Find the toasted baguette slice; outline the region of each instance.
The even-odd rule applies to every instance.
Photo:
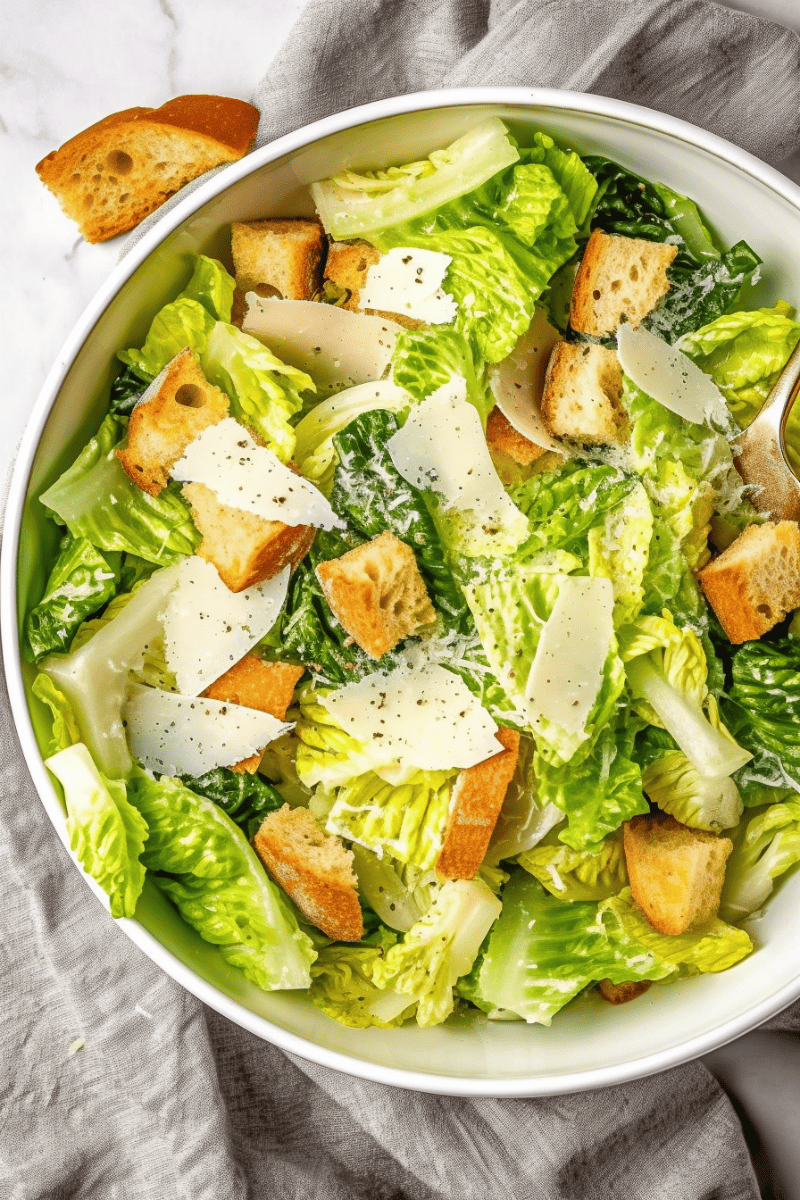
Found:
[[[605,1000],[614,1005],[625,1004],[637,998],[646,992],[651,986],[650,981],[627,981],[617,984],[608,979],[603,979],[598,984],[598,991]]]
[[[325,597],[333,613],[359,646],[374,659],[379,659],[402,639],[415,633],[419,627],[434,622],[435,614],[412,550],[392,533],[387,531],[376,538],[346,553],[339,558],[320,563],[316,570]]]
[[[628,423],[621,401],[623,376],[615,351],[598,345],[560,342],[553,349],[547,366],[541,409],[544,422],[551,434],[584,443],[599,444],[618,444],[624,441]]]
[[[275,218],[232,223],[232,252],[237,286],[243,291],[255,290],[265,295],[276,294],[285,299],[310,300],[320,288],[325,239],[321,224],[315,220],[298,218]]]
[[[240,159],[252,146],[260,117],[257,108],[241,100],[218,96],[190,95],[175,98],[159,108],[132,108],[108,116],[66,142],[59,150],[51,152],[35,167],[42,181],[54,193],[66,214],[77,223],[87,242],[101,242],[130,230],[189,181],[219,165]]]
[[[329,247],[323,277],[349,293],[348,299],[341,306],[353,311],[358,311],[360,306],[360,293],[366,281],[369,268],[380,260],[381,253],[368,242],[359,240],[354,242],[332,242]]]
[[[353,853],[345,848],[338,837],[323,832],[307,809],[285,806],[265,819],[254,838],[254,846],[265,867],[313,925],[335,941],[357,942],[364,936],[363,919],[357,892],[357,880],[353,868]]]
[[[735,644],[760,638],[794,609],[800,607],[800,529],[792,520],[750,526],[725,550],[699,572],[697,576],[703,591],[731,642]]]
[[[624,825],[624,846],[627,869],[633,898],[653,927],[663,934],[676,935],[706,923],[717,915],[724,878],[725,863],[733,848],[730,839],[687,827],[662,812],[635,817]]]
[[[213,563],[223,581],[231,591],[238,592],[256,583],[270,579],[289,565],[295,570],[311,546],[316,530],[309,526],[291,526],[266,520],[249,512],[222,504],[213,491],[204,484],[194,482],[183,485],[182,493],[190,506],[194,522],[203,537],[197,554]]]
[[[283,722],[296,685],[305,668],[286,663],[264,662],[252,654],[248,654],[205,690],[203,696],[225,702],[238,704],[267,713]],[[254,773],[259,767],[263,750],[235,764],[231,764],[231,769],[239,773]]]
[[[473,879],[482,864],[507,791],[517,765],[520,737],[518,733],[510,728],[499,727],[496,736],[503,749],[486,760],[460,772],[452,791],[451,806],[442,846],[436,865],[437,874],[445,878]]]
[[[527,466],[547,453],[546,449],[529,440],[510,423],[499,407],[495,406],[489,414],[486,427],[486,439],[490,449],[505,454],[519,465]]]
[[[571,300],[570,320],[573,330],[592,336],[605,337],[614,333],[623,317],[636,326],[671,289],[666,270],[677,254],[677,246],[608,234],[596,229],[590,236],[575,278]]]
[[[206,380],[193,353],[187,347],[172,359],[147,389],[134,409],[129,420],[127,445],[115,453],[132,482],[153,496],[159,495],[169,481],[170,470],[189,444],[206,428],[221,421],[228,413],[230,403],[224,393]]]

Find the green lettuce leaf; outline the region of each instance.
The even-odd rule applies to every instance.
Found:
[[[645,596],[644,578],[649,560],[654,524],[652,507],[643,486],[639,483],[617,507],[607,512],[601,525],[596,525],[588,530],[588,566],[590,576],[607,578],[612,581],[614,592],[614,622],[616,627],[634,619],[642,608]]]
[[[488,867],[495,866],[504,860],[513,858],[538,844],[553,828],[564,820],[564,813],[553,804],[547,804],[540,800],[536,777],[533,769],[534,745],[532,738],[522,735],[520,740],[518,757],[514,775],[508,787],[490,842],[484,863]]]
[[[796,796],[785,803],[776,803],[765,809],[749,812],[738,828],[729,835],[733,841],[733,850],[727,864],[720,911],[720,916],[729,921],[737,921],[761,908],[773,890],[774,880],[800,861],[800,797]]]
[[[729,776],[710,778],[703,777],[681,751],[673,750],[653,760],[644,770],[642,776],[642,787],[651,801],[684,825],[713,832],[730,829],[738,823],[743,810],[743,804],[734,779]]]
[[[494,402],[487,390],[482,367],[466,337],[455,329],[438,327],[418,330],[405,330],[398,334],[392,361],[392,381],[416,400],[423,401],[439,388],[448,384],[453,376],[460,376],[466,381],[468,398],[478,410],[484,423]]]
[[[111,386],[109,400],[109,412],[116,416],[129,417],[136,404],[152,381],[152,376],[131,366],[122,366]]]
[[[77,539],[84,539],[102,551],[125,551],[155,564],[166,565],[194,552],[201,539],[192,522],[188,507],[176,490],[166,489],[155,498],[135,485],[124,472],[115,452],[124,439],[126,422],[109,414],[76,460],[39,499]]]
[[[627,885],[628,880],[621,831],[607,837],[596,852],[579,852],[555,841],[555,834],[548,835],[547,844],[541,844],[519,855],[517,863],[541,883],[552,896],[565,901],[599,901],[617,893]]]
[[[386,993],[373,984],[372,977],[375,964],[383,959],[391,943],[384,937],[380,946],[353,946],[336,944],[322,948],[311,970],[312,982],[309,995],[313,1003],[327,1015],[347,1026],[360,1029],[375,1027],[388,1029],[398,1027],[405,1020],[414,1001],[409,999],[402,1010],[384,1021],[372,1011],[373,1006],[379,1010]]]
[[[753,950],[753,944],[748,934],[716,917],[701,928],[677,935],[661,934],[653,928],[633,901],[630,891],[626,890],[600,903],[600,913],[614,915],[626,935],[663,963],[680,969],[680,974],[716,973],[733,966]]]
[[[617,508],[637,489],[637,480],[614,467],[572,460],[565,463],[554,471],[535,476],[511,490],[511,498],[529,520],[530,536],[517,553],[520,558],[529,558],[542,553],[563,550],[579,556],[588,566],[588,534],[594,528],[605,529],[605,516]]]
[[[268,814],[282,807],[284,799],[278,790],[257,773],[238,772],[222,767],[213,769],[200,777],[181,776],[181,781],[190,790],[213,801],[250,837]]]
[[[789,636],[773,642],[753,641],[744,643],[732,656],[732,684],[729,697],[738,704],[746,717],[736,732],[742,744],[755,753],[766,751],[777,758],[795,787],[800,787],[800,740],[797,736],[797,724],[800,719],[800,638]]]
[[[113,597],[121,579],[121,555],[113,553],[104,556],[86,538],[76,538],[69,531],[63,535],[57,558],[50,572],[42,599],[26,616],[24,638],[32,660],[37,661],[49,652],[67,650],[78,626]]]
[[[130,800],[147,822],[150,833],[143,863],[155,873],[158,886],[173,900],[183,917],[205,940],[218,945],[223,958],[264,991],[310,987],[310,967],[316,956],[310,937],[301,931],[289,906],[267,874],[240,829],[214,802],[193,792],[176,779],[163,776],[157,780],[137,770],[129,788]]]
[[[752,759],[732,775],[746,809],[793,798],[800,790],[800,786],[787,771],[779,754],[763,745],[754,734],[749,713],[738,703],[724,695],[720,702],[721,713],[727,727],[735,738],[752,753]]]
[[[133,917],[144,882],[145,869],[141,861],[148,832],[147,822],[128,801],[125,784],[105,777],[98,771],[86,746],[78,741],[45,760],[45,764],[62,785],[67,809],[67,829],[71,848],[84,869],[108,894],[113,917]]]
[[[47,754],[52,756],[81,740],[81,733],[72,705],[61,688],[44,672],[38,672],[32,684],[32,693],[51,710],[53,726]]]
[[[660,304],[644,319],[643,324],[671,344],[728,311],[737,300],[745,284],[752,279],[761,262],[759,257],[745,241],[739,241],[717,261],[709,261],[688,273],[673,266],[667,269],[671,284],[670,291]]]
[[[342,430],[363,413],[378,410],[400,412],[409,407],[411,400],[410,394],[389,379],[371,383],[361,384],[337,393],[316,404],[295,427],[296,444],[294,458],[302,474],[316,483],[326,494],[330,494],[337,457],[333,439]]]

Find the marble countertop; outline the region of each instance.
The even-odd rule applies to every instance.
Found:
[[[304,6],[304,0],[79,0],[67,5],[35,0],[29,5],[5,5],[0,63],[0,139],[5,185],[0,191],[3,315],[0,339],[6,395],[0,409],[0,482],[5,478],[29,412],[59,348],[83,309],[118,260],[120,240],[96,246],[86,244],[33,171],[36,163],[70,136],[111,112],[135,105],[160,105],[170,96],[192,91],[249,98]],[[706,1060],[734,1100],[749,1138],[765,1195],[800,1200],[800,1148],[796,1134],[796,1116],[800,1091],[800,1038],[756,1032],[711,1055]],[[730,0],[730,6],[775,19],[800,31],[799,0]],[[793,177],[800,178],[800,155],[785,167]]]

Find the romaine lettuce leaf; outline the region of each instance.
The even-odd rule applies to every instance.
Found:
[[[762,260],[745,241],[739,241],[716,261],[709,261],[689,272],[673,267],[667,269],[671,280],[670,291],[660,304],[644,319],[643,324],[671,344],[728,311],[737,300],[745,284],[752,279]]]
[[[682,824],[690,827],[715,832],[730,829],[738,823],[744,806],[734,779],[727,775],[711,778],[703,777],[680,750],[672,750],[654,759],[642,772],[642,786],[650,800]]]
[[[186,921],[196,929],[205,940],[218,945],[225,961],[241,969],[248,979],[266,991],[310,987],[310,967],[316,956],[311,940],[299,927],[297,921],[276,885],[270,879],[241,831],[216,803],[189,790],[178,780],[163,776],[157,780],[138,770],[129,787],[129,798],[148,823],[149,837],[143,860],[147,868],[157,873],[157,885],[171,898]]]
[[[649,559],[654,524],[652,507],[643,486],[639,483],[618,506],[606,512],[603,522],[590,528],[588,532],[588,566],[590,576],[611,579],[614,591],[614,623],[616,627],[634,619],[641,610],[645,595],[643,582]]]
[[[122,366],[111,386],[109,398],[109,413],[116,416],[129,417],[136,404],[152,381],[152,376],[131,366]]]
[[[44,672],[38,672],[32,684],[32,693],[51,710],[53,726],[47,754],[52,756],[81,740],[81,732],[71,703],[61,688]]]
[[[752,759],[736,772],[732,777],[740,793],[745,809],[794,798],[800,790],[800,785],[786,769],[779,754],[763,745],[754,734],[750,716],[741,705],[727,696],[723,696],[720,701],[721,713],[727,727],[735,738],[752,753]]]
[[[611,916],[618,921],[622,931],[662,963],[678,968],[682,975],[720,972],[736,964],[753,950],[753,944],[747,933],[715,918],[700,928],[677,935],[663,935],[652,927],[633,900],[628,888],[618,895],[601,902],[599,910],[604,920]]]
[[[467,397],[477,408],[484,424],[493,401],[488,392],[482,366],[476,359],[469,341],[463,334],[454,329],[440,327],[417,330],[405,330],[398,335],[392,360],[392,378],[395,384],[402,388],[417,401],[423,401],[441,387],[447,385],[454,376],[459,376],[465,380],[467,387]]]
[[[605,839],[596,852],[576,851],[557,841],[555,834],[549,835],[546,841],[518,856],[517,863],[541,883],[552,896],[565,901],[599,901],[617,893],[627,885],[628,880],[621,832],[616,832]]]
[[[800,740],[796,734],[800,715],[800,639],[791,635],[773,642],[753,641],[744,643],[732,656],[732,685],[729,697],[738,704],[746,717],[736,731],[741,743],[756,753],[765,751],[777,757],[795,786],[800,787]]]
[[[311,970],[312,981],[309,996],[313,1003],[327,1015],[349,1027],[363,1029],[371,1027],[396,1028],[409,1016],[415,1001],[409,998],[402,1010],[385,1021],[372,1011],[374,1006],[380,1013],[381,1001],[385,1001],[387,993],[379,989],[371,980],[375,964],[384,958],[391,943],[385,936],[379,946],[356,946],[336,944],[322,948]]]
[[[67,650],[78,626],[113,597],[121,579],[121,556],[117,553],[101,554],[86,538],[76,538],[67,531],[62,538],[57,558],[51,570],[42,599],[26,616],[24,638],[32,659],[37,661],[49,652]]]
[[[214,769],[199,777],[182,776],[180,781],[192,791],[211,800],[221,808],[245,833],[250,839],[267,814],[282,807],[285,799],[275,787],[257,773],[241,772],[222,767]]]
[[[554,805],[540,801],[536,778],[533,768],[534,744],[531,738],[524,735],[520,738],[518,758],[514,775],[508,787],[490,842],[484,863],[488,867],[495,866],[504,860],[513,858],[538,844],[550,831],[564,820],[564,813]]]
[[[41,502],[50,509],[76,539],[84,539],[102,551],[123,551],[160,565],[168,565],[185,555],[193,554],[201,538],[192,522],[188,507],[176,490],[166,489],[155,498],[135,485],[124,472],[115,452],[124,440],[126,421],[109,415],[70,468],[40,496]]]
[[[769,808],[750,811],[739,827],[730,833],[734,847],[727,864],[720,911],[720,916],[729,921],[737,921],[761,908],[773,890],[774,880],[800,861],[800,796],[786,802],[773,804]]]
[[[67,809],[67,829],[71,848],[86,872],[91,875],[109,896],[111,912],[114,917],[133,917],[144,882],[145,869],[141,861],[149,825],[129,802],[124,782],[106,778],[98,770],[85,744],[78,741],[46,759],[45,764],[62,785]]]
[[[378,410],[398,412],[408,408],[411,402],[411,395],[389,379],[354,386],[327,398],[314,406],[295,427],[296,444],[294,457],[302,474],[316,483],[325,494],[329,496],[337,459],[333,437],[363,413]]]
[[[595,527],[604,528],[606,515],[623,503],[637,487],[636,478],[608,465],[568,461],[554,471],[535,476],[511,490],[511,497],[515,504],[529,519],[530,535],[518,552],[518,556],[528,558],[542,553],[563,550],[580,556],[588,566],[588,532]]]

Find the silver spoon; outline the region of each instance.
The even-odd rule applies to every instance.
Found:
[[[746,484],[757,485],[758,489],[749,499],[758,511],[768,513],[776,520],[791,520],[800,523],[800,481],[796,476],[788,458],[785,439],[787,422],[795,400],[800,390],[800,341],[796,347],[759,413],[737,441],[738,448],[734,452],[736,468]]]

